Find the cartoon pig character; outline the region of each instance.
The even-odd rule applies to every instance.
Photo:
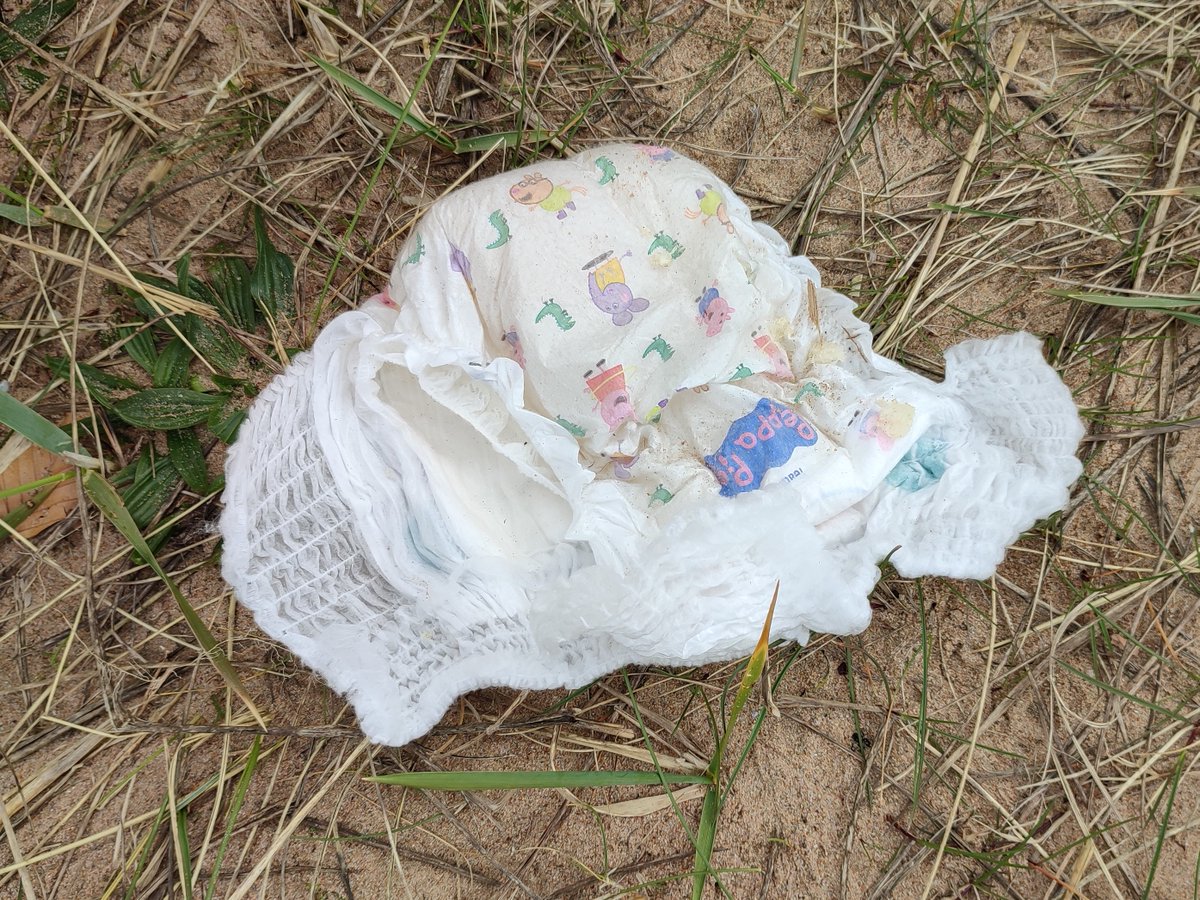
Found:
[[[720,333],[725,322],[729,321],[734,310],[718,292],[715,285],[705,289],[697,300],[698,308],[697,323],[706,327],[706,337],[713,337]]]
[[[588,389],[599,403],[601,417],[611,430],[615,431],[623,422],[636,419],[636,414],[626,387],[624,371],[621,364],[605,369],[605,361],[601,359],[597,365],[598,373],[593,375],[593,370],[588,370],[584,377]]]
[[[752,336],[755,344],[768,358],[772,365],[772,373],[776,376],[781,378],[790,379],[794,377],[790,364],[785,353],[778,345],[770,334],[765,332],[760,333],[756,330]]]
[[[515,360],[523,370],[525,367],[525,358],[520,338],[514,326],[507,329],[501,338],[510,346]]]
[[[879,401],[877,407],[873,407],[866,412],[859,425],[859,432],[876,441],[881,450],[886,451],[891,450],[896,440],[907,434],[912,426],[915,410],[911,405],[900,401],[885,399]]]
[[[556,218],[561,220],[567,218],[567,210],[576,211],[576,206],[571,193],[586,195],[586,189],[553,184],[550,180],[536,172],[525,176],[516,184],[511,187],[509,193],[513,199],[531,209],[537,207],[556,214]]]
[[[644,155],[652,162],[668,162],[674,159],[676,155],[673,151],[666,147],[659,145],[636,145],[638,152]]]
[[[632,291],[625,282],[625,275],[619,259],[601,257],[602,263],[590,271],[588,277],[588,289],[593,303],[602,312],[611,317],[613,325],[624,326],[632,322],[634,313],[646,310],[649,306],[649,300],[634,296]],[[595,265],[595,260],[589,266]]]

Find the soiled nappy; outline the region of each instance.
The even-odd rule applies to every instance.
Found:
[[[886,556],[904,576],[987,577],[1022,530],[1063,506],[1081,466],[1073,455],[1083,431],[1070,395],[1028,333],[966,342],[947,351],[945,381],[933,383],[872,352],[871,334],[846,297],[822,287],[819,274],[707,169],[661,146],[611,145],[508,173],[459,189],[430,208],[404,245],[385,292],[338,318],[258,396],[227,459],[223,573],[260,624],[351,700],[368,737],[399,745],[427,732],[459,694],[485,685],[537,689],[578,686],[624,664],[691,665],[743,656],[755,642],[777,580],[781,585],[772,636],[806,641],[811,631],[856,634],[871,620],[867,598]]]

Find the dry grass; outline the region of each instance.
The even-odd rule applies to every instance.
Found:
[[[54,31],[0,39],[0,65],[11,107],[2,117],[0,200],[46,211],[30,226],[0,218],[0,376],[14,395],[56,421],[97,411],[87,383],[63,383],[45,363],[54,355],[131,378],[130,335],[114,336],[114,325],[142,320],[117,290],[136,271],[170,275],[181,256],[203,273],[217,255],[254,254],[250,206],[261,205],[273,242],[297,263],[296,310],[277,331],[241,331],[241,378],[265,384],[287,348],[308,346],[320,324],[381,284],[399,242],[428,204],[462,180],[603,138],[656,138],[708,161],[860,305],[886,352],[936,377],[946,345],[1018,327],[1041,333],[1090,424],[1086,472],[1068,509],[1026,536],[989,583],[884,578],[875,593],[876,622],[864,637],[774,649],[776,717],[762,716],[717,831],[713,896],[1196,897],[1200,890],[1200,726],[1197,324],[1136,306],[1142,298],[1198,298],[1200,271],[1197,117],[1200,112],[1200,7],[1190,3],[834,4],[796,10],[783,3],[466,2],[189,4],[101,0],[76,7]],[[215,573],[217,496],[174,480],[151,512],[160,558],[224,646],[269,724],[262,729],[201,653],[167,591],[94,510],[0,547],[0,896],[593,897],[686,894],[693,849],[671,811],[619,804],[652,790],[431,795],[363,780],[400,769],[624,768],[650,759],[695,770],[713,753],[708,711],[739,678],[735,667],[618,673],[570,696],[492,690],[469,695],[431,736],[401,751],[368,746],[342,702],[255,629]],[[445,134],[548,131],[542,146],[454,155],[337,85],[310,58],[338,64]],[[114,474],[163,439],[100,413],[97,431],[80,443]],[[211,473],[219,472],[223,444],[201,428]],[[199,308],[162,289],[150,297],[167,310]],[[1124,308],[1072,298],[1080,292],[1128,298]],[[678,807],[694,830],[698,804]]]

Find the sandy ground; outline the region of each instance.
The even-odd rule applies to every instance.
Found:
[[[984,12],[938,3],[924,27],[911,6],[831,4],[803,15],[788,3],[624,6],[608,23],[609,46],[594,37],[612,10],[581,1],[507,17],[500,5],[468,5],[417,97],[421,113],[448,128],[512,129],[524,59],[530,125],[547,124],[580,145],[619,136],[669,143],[709,164],[814,261],[882,333],[897,320],[887,352],[936,378],[943,349],[961,340],[1025,328],[1046,338],[1088,421],[1087,474],[1069,511],[1025,536],[990,583],[883,578],[874,595],[875,622],[863,636],[774,649],[772,671],[788,666],[719,820],[714,859],[727,897],[1193,897],[1199,856],[1193,488],[1200,476],[1196,431],[1167,425],[1194,417],[1196,330],[1162,316],[1069,302],[1050,291],[1083,287],[1182,295],[1196,291],[1196,194],[1176,193],[1160,224],[1161,190],[1194,183],[1197,159],[1185,108],[1198,98],[1185,70],[1200,48],[1195,17],[1115,4],[1075,11],[1004,4]],[[388,9],[211,2],[139,5],[104,1],[80,5],[46,44],[47,88],[19,91],[5,122],[81,209],[122,223],[109,241],[128,268],[167,274],[182,253],[253,252],[247,198],[264,205],[277,244],[298,262],[297,314],[280,335],[285,346],[308,346],[322,322],[377,289],[416,213],[474,163],[408,137],[369,183],[391,121],[333,86],[305,54],[328,58],[400,100],[446,24],[447,6],[401,3],[364,49],[360,38]],[[217,575],[214,498],[185,516],[163,557],[228,651],[270,724],[213,889],[217,897],[678,897],[689,893],[692,846],[671,809],[620,817],[590,808],[662,792],[640,789],[425,795],[363,780],[398,769],[624,768],[643,746],[629,688],[659,754],[702,762],[715,746],[701,697],[716,701],[736,677],[731,666],[609,675],[557,709],[562,694],[484,690],[463,698],[434,734],[401,751],[366,745],[344,703],[257,629]],[[190,637],[169,595],[93,512],[86,529],[74,515],[31,543],[0,546],[0,794],[5,800],[0,896],[186,896],[183,881],[205,891],[255,728]],[[106,330],[130,311],[91,266],[115,264],[84,231],[59,225],[29,231],[4,223],[2,375],[21,400],[51,380],[39,358],[77,337],[79,360],[98,352],[120,374],[134,371],[127,358],[104,354]],[[60,202],[7,143],[3,182],[43,205]],[[1001,68],[1027,25],[1009,89],[984,118]],[[112,452],[132,460],[146,436],[124,430]],[[478,179],[523,159],[496,153],[469,176]],[[1158,227],[1146,272],[1127,254]],[[799,91],[782,90],[800,31]],[[37,406],[52,419],[71,404],[61,389]],[[272,375],[265,364],[245,371],[260,386]],[[693,830],[700,803],[679,806]]]

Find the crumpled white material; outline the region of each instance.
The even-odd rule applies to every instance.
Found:
[[[966,342],[947,351],[945,381],[931,382],[872,352],[870,332],[844,296],[821,287],[817,270],[765,225],[709,170],[662,147],[611,145],[501,175],[458,190],[428,210],[398,258],[387,291],[334,321],[256,400],[226,463],[223,574],[260,624],[350,699],[369,738],[400,745],[431,729],[459,694],[482,686],[575,687],[624,664],[692,665],[744,655],[754,644],[777,580],[781,584],[772,637],[807,641],[811,630],[849,635],[867,627],[877,562],[887,556],[903,576],[989,577],[1021,530],[1063,506],[1081,467],[1074,454],[1083,430],[1070,395],[1028,333]]]

